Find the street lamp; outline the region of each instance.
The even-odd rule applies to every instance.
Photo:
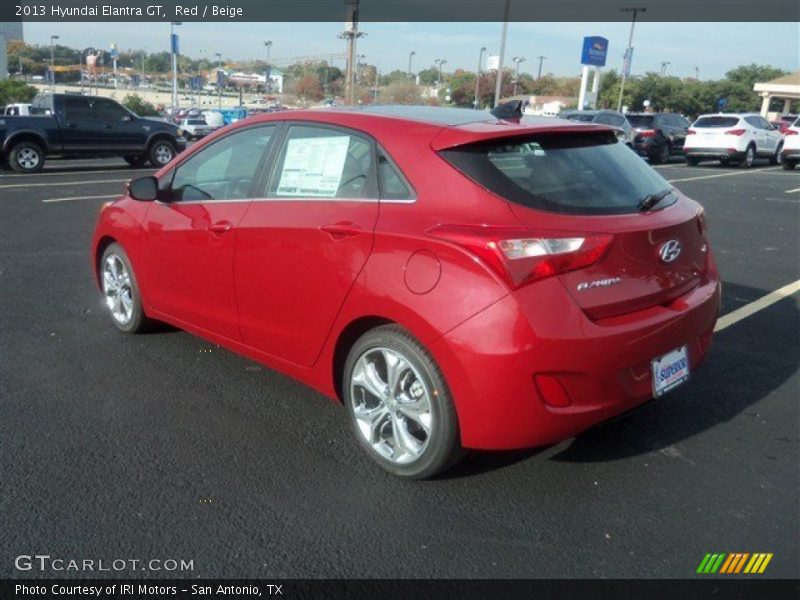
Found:
[[[264,42],[264,46],[266,47],[267,57],[267,63],[265,73],[265,92],[268,93],[271,91],[271,78],[270,80],[271,73],[271,69],[270,52],[273,41],[269,40]]]
[[[175,33],[175,27],[182,25],[182,22],[171,22],[171,42],[172,64],[173,77],[172,86],[172,100],[173,112],[177,111],[178,105],[177,78],[177,63],[178,45],[177,36]]]
[[[442,65],[447,63],[447,59],[435,59],[435,64],[438,64],[439,76],[437,84],[437,90],[440,86],[441,88],[442,80]]]
[[[547,57],[545,56],[538,56],[539,62],[538,72],[537,75],[537,79],[540,79],[541,77],[543,61],[547,59]]]
[[[628,45],[625,56],[625,63],[623,66],[617,110],[621,112],[625,84],[632,59],[632,51],[633,53],[632,43],[636,19],[638,12],[646,12],[647,8],[643,7],[638,8],[621,8],[620,11],[626,13],[632,13],[632,19]]]
[[[493,106],[495,107],[499,105],[502,88],[503,65],[505,49],[507,37],[510,6],[510,0],[506,0],[505,4],[503,24],[501,36],[500,49],[498,56],[497,73],[495,84],[495,90]]]
[[[668,65],[672,63],[668,61],[665,61],[661,63],[661,69],[660,74],[662,77],[666,75]]]
[[[416,51],[412,51],[409,53],[408,64],[408,79],[412,81],[412,57],[416,55]]]
[[[220,71],[222,68],[222,53],[215,53],[215,57],[217,58],[218,64],[217,72],[216,72],[218,92],[218,106],[220,110],[222,107],[222,82],[220,79]]]
[[[480,49],[478,65],[477,70],[475,90],[474,109],[478,109],[480,104],[479,99],[479,85],[484,52],[486,52],[486,47],[481,47]]]
[[[51,56],[50,67],[51,83],[51,87],[52,93],[55,93],[55,82],[54,59],[54,41],[60,39],[60,36],[56,35],[50,36]]]
[[[517,89],[519,78],[520,71],[520,67],[521,63],[526,61],[526,57],[516,56],[511,59],[516,63],[516,71],[512,96],[517,96]]]

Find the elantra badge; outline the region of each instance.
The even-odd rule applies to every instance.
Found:
[[[668,241],[661,246],[658,252],[662,262],[669,264],[675,261],[679,256],[681,252],[681,245],[679,241],[674,239]]]

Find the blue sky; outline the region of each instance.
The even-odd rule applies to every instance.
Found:
[[[800,68],[800,23],[653,23],[641,22],[636,25],[634,40],[635,53],[632,72],[636,74],[660,70],[662,61],[669,61],[668,73],[680,76],[694,76],[694,68],[698,66],[701,79],[719,78],[732,67],[753,62],[793,70]],[[368,35],[359,41],[358,53],[366,55],[366,62],[378,65],[382,72],[407,68],[409,51],[416,51],[414,71],[430,66],[436,58],[446,59],[445,71],[461,68],[475,70],[480,46],[487,46],[489,55],[499,52],[501,23],[362,23],[361,28]],[[343,27],[343,23],[186,23],[180,27],[182,53],[198,57],[221,52],[226,59],[247,59],[265,56],[264,40],[273,40],[271,56],[276,64],[298,56],[344,53],[346,43],[336,37]],[[559,76],[578,75],[581,41],[584,35],[599,35],[609,38],[608,68],[620,68],[629,30],[629,23],[510,23],[505,61],[516,55],[527,57],[520,70],[535,73],[538,67],[537,55],[547,55],[543,70]],[[169,49],[169,25],[142,23],[25,23],[24,28],[26,42],[48,44],[50,35],[61,35],[60,43],[74,47],[108,48],[112,42],[122,48],[143,48],[149,52]],[[336,59],[333,63],[343,68],[344,59]]]

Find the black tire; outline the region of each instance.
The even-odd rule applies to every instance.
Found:
[[[741,168],[748,169],[753,167],[755,162],[756,156],[756,150],[755,146],[751,144],[747,148],[744,154],[739,161],[738,166]]]
[[[725,167],[726,167],[730,165],[730,159],[727,157],[723,157],[719,159],[720,166],[721,165]]]
[[[154,322],[145,315],[142,305],[139,288],[132,265],[123,248],[118,243],[112,243],[104,251],[98,267],[98,275],[105,305],[114,324],[119,330],[128,333],[139,333],[145,331],[151,327]],[[109,293],[105,281],[106,264],[110,257],[116,257],[124,265],[128,275],[128,287],[131,301],[130,318],[124,322],[114,315],[109,299]]]
[[[671,155],[671,149],[668,142],[665,142],[651,158],[651,162],[655,164],[664,164],[668,163]]]
[[[769,165],[777,165],[781,163],[781,154],[783,145],[781,142],[777,147],[775,152],[769,159]]]
[[[698,165],[700,161],[697,157],[689,156],[685,156],[685,161],[688,166],[696,166]]]
[[[41,171],[45,162],[45,154],[41,146],[31,141],[22,141],[13,146],[9,154],[9,165],[15,171],[21,173],[35,173]]]
[[[785,170],[789,171],[794,169],[797,163],[796,161],[787,159],[783,159],[782,164],[782,168]]]
[[[128,155],[123,157],[126,163],[127,163],[132,167],[143,167],[148,160],[147,156],[139,155]]]
[[[354,434],[359,444],[369,456],[383,468],[394,475],[404,479],[417,480],[431,477],[454,465],[465,454],[461,448],[457,415],[443,374],[428,351],[407,330],[395,325],[386,325],[370,330],[357,340],[350,351],[344,367],[342,390],[345,405]],[[405,464],[400,464],[383,455],[365,438],[360,429],[351,387],[354,370],[362,357],[382,353],[387,350],[401,356],[409,366],[397,380],[397,384],[402,387],[409,373],[413,379],[412,390],[418,380],[424,387],[430,409],[430,433],[426,435],[422,450],[416,458]],[[384,425],[379,428],[379,434],[391,422],[392,436],[397,418],[402,423],[417,424],[407,418],[396,408],[387,408],[379,419]],[[395,444],[387,447],[392,449],[392,456],[397,452]],[[379,400],[373,395],[371,400]],[[396,402],[399,407],[403,402]]]
[[[177,154],[175,146],[170,140],[164,139],[158,139],[152,142],[148,151],[148,159],[152,166],[156,168],[161,168],[171,161]]]

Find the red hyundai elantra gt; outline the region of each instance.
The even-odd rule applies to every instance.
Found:
[[[702,360],[710,343],[720,304],[720,286],[701,206],[676,190],[604,127],[549,119],[502,120],[480,111],[419,107],[376,107],[356,110],[304,111],[258,116],[222,130],[182,154],[155,175],[130,182],[127,195],[103,207],[93,241],[93,266],[114,324],[124,332],[139,332],[153,320],[168,322],[285,373],[344,403],[359,443],[374,460],[395,475],[424,479],[452,465],[466,449],[510,449],[554,443],[631,409],[684,383]]]

